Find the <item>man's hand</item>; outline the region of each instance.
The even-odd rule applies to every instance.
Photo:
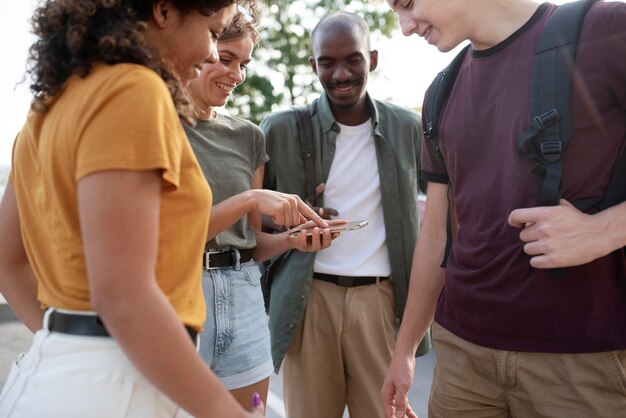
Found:
[[[321,207],[313,206],[312,208],[316,214],[317,213],[322,219],[329,220],[333,219],[331,218],[333,217],[338,216],[338,212],[336,209],[327,207]]]
[[[286,232],[292,248],[296,249],[302,252],[316,252],[329,247],[331,244],[332,240],[340,236],[340,233],[336,232],[332,232],[327,228],[319,228],[316,224],[309,220],[308,222]],[[348,221],[342,220],[330,220],[328,222],[329,226],[341,224],[344,224]],[[301,232],[296,236],[289,235],[297,231]]]
[[[585,264],[606,255],[612,251],[604,238],[608,227],[599,216],[582,213],[567,201],[562,199],[558,206],[539,207],[514,210],[510,215],[508,221],[509,225],[521,229],[520,238],[524,245],[524,252],[531,256],[530,265],[536,268],[554,268],[574,266]]]
[[[321,218],[328,220],[332,219],[332,217],[339,215],[338,211],[334,208],[313,206],[312,202],[315,202],[319,195],[321,195],[325,189],[325,183],[321,183],[316,186],[315,191],[315,195],[308,197],[306,201]]]
[[[409,404],[407,395],[412,383],[414,374],[415,360],[414,356],[404,357],[394,356],[392,360],[382,388],[381,393],[386,418],[400,418],[404,417],[413,418],[418,418],[412,409]]]

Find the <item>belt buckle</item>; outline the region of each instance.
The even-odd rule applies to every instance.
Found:
[[[210,255],[213,254],[220,254],[226,251],[219,249],[217,250],[208,250],[204,252],[204,259],[205,263],[204,264],[205,270],[210,270],[220,268],[218,267],[211,267],[210,264]]]
[[[222,266],[218,266],[212,267],[210,265],[210,254],[216,254],[231,253],[234,257],[236,270],[240,265],[239,260],[240,262],[240,255],[237,249],[233,248],[221,248],[219,249],[213,249],[204,251],[205,270],[210,270],[222,268]]]

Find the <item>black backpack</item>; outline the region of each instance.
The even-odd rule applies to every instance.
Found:
[[[534,61],[531,98],[531,126],[519,135],[518,140],[519,153],[522,158],[534,160],[536,163],[531,172],[541,177],[543,181],[540,193],[540,205],[546,206],[558,204],[562,194],[562,156],[569,144],[571,136],[570,104],[572,71],[575,65],[575,58],[580,30],[586,14],[596,0],[580,0],[560,5],[549,19],[541,34]],[[435,148],[435,155],[439,155],[438,130],[442,109],[452,89],[457,75],[469,47],[468,44],[445,69],[438,74],[428,89],[425,100],[426,107],[424,115],[426,144]],[[602,210],[626,200],[626,148],[622,153],[609,183],[602,197],[571,202],[581,211],[586,211],[592,208]],[[452,243],[451,216],[448,212],[448,237],[442,267],[445,267]]]

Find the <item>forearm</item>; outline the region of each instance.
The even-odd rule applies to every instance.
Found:
[[[444,284],[444,269],[439,266],[443,257],[445,246],[445,237],[427,237],[423,232],[416,246],[413,258],[413,265],[406,308],[403,315],[403,319],[397,339],[395,349],[396,355],[414,356],[420,341],[427,331],[433,320],[437,301]]]
[[[433,321],[436,304],[440,293],[444,285],[445,278],[444,269],[440,267],[444,255],[447,239],[447,213],[451,214],[455,220],[454,200],[448,197],[449,191],[447,185],[430,182],[428,186],[427,200],[422,228],[413,255],[411,277],[407,302],[399,334],[396,342],[395,355],[413,357],[419,343]],[[453,231],[457,229],[456,222],[453,222]]]
[[[24,246],[21,233],[21,229],[16,197],[13,185],[9,182],[0,203],[0,249],[0,291],[16,314],[25,325],[34,332],[41,328],[43,312],[37,298],[37,282],[29,262]]]
[[[246,191],[230,198],[212,207],[207,235],[207,242],[219,234],[231,226],[253,209],[253,200],[251,191]]]
[[[626,201],[593,215],[598,224],[597,231],[594,242],[590,243],[590,246],[604,244],[603,256],[611,252],[626,246]]]
[[[283,253],[292,249],[293,247],[287,232],[276,234],[274,234],[257,231],[256,234],[257,245],[253,252],[253,257],[255,261],[260,262],[267,260],[276,255]]]
[[[146,285],[130,292],[113,289],[105,294],[98,297],[95,307],[112,336],[116,339],[130,360],[147,379],[175,402],[196,417],[237,417],[244,416],[244,412],[199,356],[169,302],[156,285],[156,280],[146,281]]]
[[[43,310],[37,298],[37,282],[30,265],[26,263],[19,266],[14,266],[10,269],[4,269],[0,272],[0,276],[4,278],[0,283],[1,285],[0,291],[7,301],[18,318],[33,332],[38,330],[42,327]]]

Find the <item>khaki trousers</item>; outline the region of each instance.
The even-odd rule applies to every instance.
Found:
[[[515,352],[491,349],[473,344],[458,337],[436,323],[433,327],[433,341],[437,355],[429,406],[429,418],[456,417],[471,418],[476,417],[567,418],[626,417],[626,350],[607,352],[576,354],[562,354]]]
[[[282,368],[284,399],[288,418],[341,418],[347,403],[351,418],[384,418],[380,392],[391,357],[395,340],[395,328],[396,322],[392,282],[387,280],[370,285],[355,287],[343,287],[314,279],[302,323],[296,331],[285,357]]]

